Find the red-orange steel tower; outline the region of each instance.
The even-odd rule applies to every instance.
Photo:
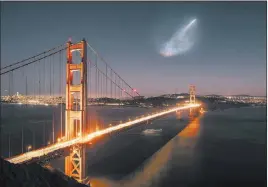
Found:
[[[191,104],[195,104],[196,100],[195,98],[196,90],[194,85],[190,85],[189,93],[190,97],[190,99],[189,103]],[[194,118],[194,109],[190,108],[189,111],[189,118],[191,122]]]
[[[190,85],[190,91],[189,89],[190,98],[190,102],[189,100],[190,104],[195,104],[195,96],[196,92],[195,87],[194,85]]]
[[[67,55],[66,78],[66,101],[65,124],[65,139],[70,140],[79,136],[83,136],[83,132],[84,132],[87,121],[86,122],[87,108],[87,52],[86,41],[82,40],[81,42],[73,44],[69,41],[67,44]],[[83,145],[76,145],[71,148],[70,155],[65,158],[65,171],[66,175],[72,177],[81,182],[85,176],[85,149]],[[81,58],[81,62],[77,63],[74,63],[72,57],[72,53],[79,50]],[[73,73],[77,71],[80,72],[80,79],[79,84],[74,84],[73,77]],[[76,96],[76,100],[80,104],[74,106],[73,102],[74,100],[74,96]]]

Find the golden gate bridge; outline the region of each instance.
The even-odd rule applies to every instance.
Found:
[[[68,176],[72,177],[81,182],[85,179],[85,143],[89,142],[97,138],[105,135],[111,133],[175,112],[183,110],[198,108],[201,105],[196,103],[195,96],[195,87],[190,85],[189,98],[189,103],[183,105],[166,108],[152,112],[134,119],[129,119],[122,122],[104,127],[91,115],[91,111],[88,109],[90,105],[96,105],[105,104],[118,105],[125,103],[135,105],[139,105],[136,98],[140,97],[139,92],[128,84],[96,51],[84,38],[82,41],[75,43],[69,41],[65,44],[58,46],[21,61],[5,66],[1,68],[1,79],[2,95],[2,102],[21,104],[26,106],[35,105],[44,105],[52,107],[52,112],[48,113],[50,120],[46,120],[44,127],[43,144],[39,148],[35,144],[35,133],[32,134],[33,138],[33,145],[28,145],[25,150],[24,133],[24,128],[22,125],[21,138],[21,153],[12,156],[10,153],[10,134],[8,134],[9,156],[5,159],[13,163],[21,163],[37,161],[43,158],[47,155],[56,154],[58,150],[69,148],[72,150],[65,159],[65,172]],[[10,117],[11,120],[16,118],[25,119],[25,118],[13,112]],[[29,123],[26,121],[14,121],[14,126],[17,123]],[[51,132],[47,133],[46,126],[50,127]],[[35,123],[43,122],[38,118]]]

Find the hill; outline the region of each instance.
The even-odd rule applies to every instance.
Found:
[[[65,175],[59,171],[55,169],[48,169],[41,166],[35,163],[29,164],[14,164],[7,161],[1,158],[0,159],[0,186],[3,187],[89,187],[85,185],[80,183],[79,183],[75,180]]]

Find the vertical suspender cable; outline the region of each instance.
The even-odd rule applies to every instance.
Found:
[[[96,65],[96,70],[95,79],[96,77],[95,82],[95,90],[96,94],[95,92],[96,96],[96,100],[98,97],[98,84],[97,79],[98,81],[97,76],[98,76],[97,63],[97,55],[96,57],[95,63]]]
[[[89,65],[88,72],[89,75],[87,76],[88,78],[87,84],[88,84],[89,93],[89,97],[91,100],[91,61],[89,61]]]
[[[40,84],[41,77],[40,79],[41,74],[40,69],[40,60],[38,61],[39,63],[38,68],[39,80],[38,78],[39,82],[39,95],[38,93],[39,97],[39,103],[40,101],[40,93],[41,89]]]
[[[122,92],[119,88],[119,95],[121,101],[122,98]],[[120,78],[119,81],[119,86],[122,87]]]
[[[98,100],[99,93],[98,95],[99,87],[99,81],[98,83],[99,79],[98,77],[99,77],[98,67],[97,69],[98,65],[98,58],[96,55],[96,97]]]
[[[88,63],[88,73],[87,80],[87,84],[89,91],[88,90],[89,94],[88,92],[89,98],[89,104],[91,101],[91,62],[89,59]],[[90,133],[90,117],[89,113],[85,114],[87,115],[87,133]],[[86,58],[88,59],[90,58]]]
[[[108,93],[107,80],[108,80],[107,73],[107,63],[106,65],[106,86],[105,93],[105,97],[108,97]]]
[[[21,143],[22,149],[22,154],[24,150],[24,148],[23,150],[24,146],[24,139],[23,128],[23,124],[22,126],[22,145]]]
[[[54,104],[55,100],[55,69],[54,71],[55,66],[55,62],[54,58],[55,60],[54,56],[56,55],[52,55],[52,65],[51,63],[52,67],[52,101]],[[58,122],[59,120],[58,119],[60,118],[56,117],[54,119],[54,124],[56,120],[57,124],[59,124]],[[55,114],[57,110],[55,109],[57,108],[54,108],[54,112]]]
[[[48,62],[49,60],[49,94],[50,102],[53,103],[51,99],[52,99],[51,94],[52,89],[51,91],[52,84],[51,77],[51,58],[50,56]],[[52,106],[52,143],[56,142],[55,141],[55,137],[54,139],[55,135],[54,122],[54,115],[55,107]]]
[[[55,130],[54,127],[55,129],[54,124],[54,110],[52,110],[52,143],[56,142],[55,141]]]
[[[98,70],[97,72],[98,75],[97,78],[98,92],[98,98],[102,97],[100,95],[100,74]]]
[[[46,57],[44,60],[44,95],[46,95],[46,91],[47,87],[46,82]]]
[[[12,101],[14,98],[13,97],[14,93],[13,80],[13,71],[11,71],[11,91]],[[14,116],[14,111],[15,107],[13,105],[12,110],[12,116]]]
[[[59,64],[59,77],[60,75],[59,80],[59,84],[60,82],[59,87],[60,90],[59,91],[60,95],[62,95],[61,84],[61,73],[62,71],[61,68],[62,70],[61,65],[61,56],[62,54],[60,50],[59,58],[60,56],[59,61],[60,61]],[[62,136],[63,129],[62,120],[62,105],[59,106],[61,106],[60,111],[60,116],[61,120],[60,118],[61,128],[61,138]]]
[[[100,83],[101,89],[100,87],[101,98],[103,98],[103,77],[101,73],[100,75]]]
[[[54,91],[55,93],[54,84],[54,55],[51,57],[53,57],[52,60],[52,99],[53,97],[52,101],[54,102],[54,98],[55,94]]]
[[[64,93],[64,88],[63,88],[65,84],[64,85],[65,82],[63,76],[64,78],[64,74],[63,72],[61,75],[61,82],[62,86],[61,95],[61,110],[63,110],[63,104],[62,106],[64,94],[65,92]],[[61,61],[62,65],[61,70],[64,72],[66,72],[62,70],[65,70],[65,66],[66,68],[64,60],[61,60],[62,62]],[[62,118],[63,119],[63,115],[62,111],[61,113],[61,120]],[[63,120],[62,120],[62,124],[63,122]],[[62,54],[63,56],[63,53]]]
[[[45,128],[46,122],[44,120],[43,125],[43,145],[45,146],[46,145],[45,140]]]
[[[116,100],[116,85],[115,87],[116,80],[116,76],[113,72],[114,81],[113,85],[114,89],[114,97]]]
[[[112,86],[112,81],[113,79],[112,74],[112,70],[110,70],[111,78],[110,84],[111,98],[113,98],[113,94],[111,93],[113,93]]]
[[[33,88],[33,95],[35,101],[36,99],[36,89],[37,85],[35,85],[37,80],[36,73],[37,75],[36,68],[36,63],[34,63],[33,66],[33,74],[34,76],[32,80]]]
[[[26,107],[28,103],[28,84],[27,73],[26,75]]]
[[[50,99],[51,97],[51,57],[49,57],[49,87]]]

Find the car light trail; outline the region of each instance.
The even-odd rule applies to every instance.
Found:
[[[155,118],[174,112],[178,110],[182,110],[192,108],[198,107],[201,105],[199,104],[190,104],[186,106],[178,107],[174,108],[154,114],[131,121],[114,126],[95,132],[67,141],[64,141],[56,143],[46,147],[35,150],[19,155],[6,159],[8,161],[12,163],[21,163],[32,159],[33,158],[42,156],[50,153],[60,149],[63,149],[76,144],[83,144],[93,140],[95,138],[124,128],[127,127]]]

